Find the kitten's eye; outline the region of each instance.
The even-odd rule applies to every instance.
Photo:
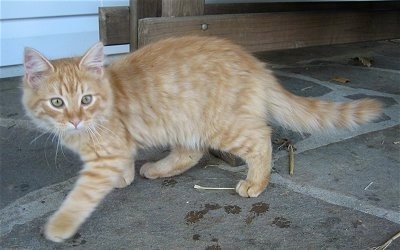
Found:
[[[81,102],[82,104],[87,105],[91,103],[92,101],[92,95],[86,95],[82,97]]]
[[[60,98],[53,98],[51,99],[50,100],[50,101],[52,105],[53,106],[57,108],[59,108],[63,106],[64,104],[63,100]]]

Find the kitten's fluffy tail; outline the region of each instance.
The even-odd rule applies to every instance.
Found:
[[[330,130],[336,128],[354,128],[361,124],[372,121],[380,116],[382,111],[382,105],[379,101],[372,99],[362,99],[354,101],[344,102],[330,102],[307,97],[302,97],[292,94],[280,87],[273,92],[272,98],[268,99],[271,114],[275,120],[281,125],[296,131],[309,132],[319,130]]]

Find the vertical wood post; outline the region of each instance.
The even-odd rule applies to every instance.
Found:
[[[159,17],[161,14],[161,0],[130,0],[130,51],[135,51],[138,47],[138,20],[142,18],[149,17]]]
[[[130,0],[130,51],[136,50],[139,46],[138,39],[139,35],[139,27],[138,20],[143,18],[150,17],[170,17],[174,16],[178,17],[187,16],[200,16],[204,14],[205,0]]]

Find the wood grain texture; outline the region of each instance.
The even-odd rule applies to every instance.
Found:
[[[130,17],[129,32],[130,33],[129,38],[126,43],[130,43],[130,50],[133,51],[138,48],[138,20],[143,18],[150,17],[156,17],[160,16],[161,12],[161,0],[130,0],[130,4],[128,13]],[[125,30],[120,30],[121,34]],[[116,29],[119,27],[115,27]]]
[[[235,3],[213,4],[205,4],[204,15],[229,14],[258,13],[271,12],[307,11],[315,11],[340,10],[355,11],[390,10],[400,10],[400,2],[395,0],[391,1],[362,1],[340,2],[335,1],[329,2],[285,2],[251,3]]]
[[[167,37],[174,37],[190,35],[217,36],[227,38],[245,47],[252,52],[281,49],[296,48],[311,46],[345,43],[396,38],[400,38],[400,11],[372,11],[356,12],[352,11],[318,12],[286,12],[251,14],[214,15],[186,17],[174,17],[148,18],[139,20],[139,33],[138,46],[140,47]],[[203,24],[207,24],[207,29],[202,29]]]
[[[130,37],[129,28],[130,30],[130,24],[129,7],[100,7],[99,10],[99,30],[100,40],[106,45],[112,45],[125,44],[129,41]]]
[[[162,0],[162,16],[165,17],[172,17],[193,16],[199,16],[204,14],[204,4],[205,6],[204,0],[189,0],[191,1],[183,0]]]
[[[275,12],[290,11],[289,19],[283,23],[282,35],[287,37],[286,41],[276,48],[271,44],[265,49],[272,49],[301,47],[302,40],[292,34],[287,34],[289,29],[295,26],[305,28],[304,32],[307,34],[318,29],[314,24],[309,27],[310,22],[320,23],[321,36],[326,36],[321,43],[309,41],[303,46],[316,45],[371,40],[389,39],[398,36],[399,18],[400,2],[396,1],[378,2],[368,2],[305,4],[296,3],[280,4],[206,4],[201,7],[202,1],[192,1],[190,6],[186,1],[174,0],[140,0],[130,0],[130,7],[100,8],[100,37],[105,45],[123,44],[130,43],[132,51],[138,48],[138,33],[139,25],[138,20],[149,17],[160,17],[164,11],[164,15],[186,16],[198,13],[200,19],[195,19],[196,22],[209,21],[220,23],[226,23],[226,15],[215,15],[211,18],[200,14],[203,7],[204,14],[237,14],[244,11],[252,13],[257,12]],[[192,33],[203,35],[214,34],[226,37],[232,37],[237,41],[234,28],[227,26],[227,31],[233,35],[225,34],[224,28],[215,29],[216,26],[208,26],[205,32],[199,32],[199,24],[188,23],[184,24],[187,19],[179,19],[172,23],[167,21],[159,32],[168,33],[167,27],[172,28],[171,35],[184,32]],[[307,14],[316,12],[324,13],[318,20],[315,16],[307,19]],[[274,30],[267,30],[268,26],[264,26],[259,32],[275,34]],[[247,26],[254,26],[252,33],[256,33],[260,25],[254,25],[248,22]],[[256,15],[255,18],[246,17],[247,21],[241,21],[241,23],[254,20],[258,21],[259,19]],[[281,25],[277,15],[273,25]],[[302,25],[296,23],[290,24],[290,20],[299,21]],[[324,19],[324,14],[328,13],[328,20]],[[310,35],[311,40],[319,34]],[[247,34],[240,30],[240,36]],[[155,38],[142,37],[142,40]],[[160,20],[153,22],[158,26]],[[328,29],[323,29],[326,24]],[[153,36],[158,36],[152,31]],[[183,27],[191,24],[191,27]],[[191,9],[190,12],[184,9]],[[175,10],[170,9],[174,6]],[[178,30],[174,31],[177,26]]]

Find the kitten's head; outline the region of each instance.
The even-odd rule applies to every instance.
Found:
[[[27,113],[35,123],[40,128],[63,135],[74,134],[82,132],[90,132],[97,128],[102,122],[106,120],[112,111],[112,93],[109,83],[104,75],[103,63],[104,59],[103,46],[101,43],[97,43],[80,58],[68,58],[50,61],[37,51],[30,48],[26,48],[24,54],[24,59],[25,75],[23,79],[23,103]]]

